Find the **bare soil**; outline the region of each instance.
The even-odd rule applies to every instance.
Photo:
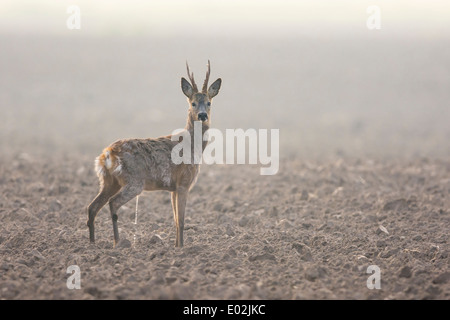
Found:
[[[333,41],[325,39],[212,39],[205,52],[194,49],[201,39],[133,39],[24,36],[1,36],[0,112],[2,117],[0,153],[0,299],[450,299],[449,243],[450,217],[450,179],[448,59],[441,41],[385,40]],[[96,245],[89,244],[86,207],[98,192],[98,182],[92,163],[103,147],[119,138],[160,136],[184,125],[187,105],[178,85],[188,57],[197,76],[210,57],[213,77],[223,77],[223,88],[214,103],[212,122],[219,128],[280,128],[280,171],[274,176],[259,176],[259,165],[203,165],[198,180],[188,199],[184,248],[175,248],[175,230],[168,192],[145,193],[140,196],[136,225],[134,200],[119,210],[120,245],[113,249],[113,230],[108,208],[101,209],[96,219]],[[78,265],[81,272],[81,289],[67,289],[68,266]],[[375,264],[381,271],[381,289],[367,289],[368,267]]]
[[[285,159],[279,173],[274,177],[259,176],[259,168],[244,166],[204,166],[197,184],[191,192],[186,215],[185,248],[174,248],[175,232],[169,194],[163,191],[140,195],[137,220],[135,225],[135,202],[131,201],[121,210],[119,221],[121,240],[117,248],[113,248],[112,226],[108,210],[104,207],[96,221],[97,241],[95,245],[89,244],[85,207],[97,192],[97,183],[90,161],[60,157],[50,163],[21,154],[9,162],[9,166],[1,165],[0,240],[0,297],[4,299],[359,299],[446,299],[450,298],[448,234],[450,227],[449,205],[450,177],[450,162],[425,159],[405,162],[391,162],[337,159],[332,162],[313,162]],[[69,290],[66,285],[69,265],[79,265],[81,272],[81,290]],[[369,290],[366,284],[369,265],[377,265],[381,271],[381,289]]]

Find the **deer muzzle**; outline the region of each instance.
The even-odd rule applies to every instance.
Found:
[[[202,112],[198,114],[198,120],[202,121],[203,122],[207,120],[208,118],[208,117],[207,113],[203,112]]]

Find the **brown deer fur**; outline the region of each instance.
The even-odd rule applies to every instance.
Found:
[[[174,164],[171,159],[172,148],[179,143],[177,136],[174,140],[171,135],[156,138],[140,139],[130,139],[118,140],[103,150],[102,154],[97,157],[95,163],[96,171],[100,181],[100,192],[88,207],[88,224],[90,235],[90,241],[95,243],[95,234],[94,221],[98,212],[105,204],[109,204],[113,227],[115,245],[119,242],[119,237],[117,221],[118,217],[117,213],[120,207],[137,196],[143,191],[165,190],[171,192],[172,205],[176,227],[176,247],[183,247],[184,212],[189,191],[195,183],[199,172],[199,164]],[[208,60],[208,69],[202,92],[198,91],[194,78],[187,67],[190,84],[185,78],[180,79],[183,93],[187,96],[189,105],[186,129],[190,134],[192,140],[194,137],[194,122],[202,120],[202,134],[209,128],[211,99],[218,94],[221,84],[221,78],[217,79],[207,90],[210,68]],[[207,142],[203,142],[202,146],[203,151]],[[195,144],[191,141],[192,149]]]

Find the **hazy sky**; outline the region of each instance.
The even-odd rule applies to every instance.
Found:
[[[58,34],[70,32],[77,32],[88,35],[155,35],[159,36],[174,35],[274,35],[356,33],[368,32],[366,21],[369,15],[366,11],[369,6],[378,5],[381,11],[381,29],[384,34],[435,37],[450,34],[450,1],[446,0],[321,0],[290,1],[246,0],[90,0],[1,0],[0,5],[0,33],[47,33]],[[81,12],[81,30],[73,31],[67,30],[66,23],[69,15],[66,11],[69,5],[79,5]]]

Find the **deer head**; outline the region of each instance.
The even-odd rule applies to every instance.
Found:
[[[187,96],[189,104],[189,112],[193,115],[195,119],[204,122],[208,122],[210,118],[210,111],[212,100],[218,93],[221,86],[221,80],[220,78],[213,82],[208,89],[208,84],[210,73],[210,64],[209,60],[208,60],[206,77],[203,84],[202,90],[200,93],[195,82],[194,78],[194,74],[190,72],[188,64],[186,63],[188,76],[190,81],[190,84],[183,76],[181,79],[181,86],[183,93]]]

